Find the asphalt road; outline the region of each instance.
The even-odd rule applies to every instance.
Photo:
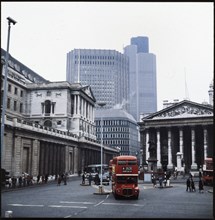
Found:
[[[98,189],[96,185],[88,186],[81,186],[81,177],[70,178],[70,179],[66,185],[57,186],[56,182],[36,187],[26,187],[22,189],[5,192],[2,192],[1,199],[1,214],[3,218],[6,211],[10,210],[13,212],[12,217],[32,218],[36,217],[47,218],[160,218],[171,219],[178,218],[213,219],[213,194],[207,191],[213,187],[206,187],[205,185],[204,193],[194,192],[186,192],[186,184],[182,182],[180,183],[172,183],[170,188],[153,188],[151,183],[144,183],[140,180],[140,195],[138,200],[128,199],[115,200],[115,199],[111,193],[104,195],[96,195]],[[111,184],[110,186],[105,186],[106,192],[110,192],[111,188]]]

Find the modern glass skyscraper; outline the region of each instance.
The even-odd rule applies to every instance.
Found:
[[[149,48],[148,37],[142,36],[137,36],[139,37],[135,37],[131,38],[131,45],[137,45],[137,53],[143,52],[144,53],[149,53]]]
[[[115,50],[89,49],[75,49],[67,53],[67,69],[66,80],[71,83],[79,82],[84,85],[90,85],[97,102],[105,102],[106,104],[104,108],[110,108],[117,104],[120,104],[127,103],[128,97],[128,86],[129,62],[127,56]],[[126,104],[125,104],[124,108],[127,109]]]
[[[157,94],[156,71],[156,57],[153,53],[148,53],[148,38],[146,37],[131,38],[131,45],[126,46],[123,53],[129,57],[129,95],[129,109],[128,111],[138,122],[140,118],[140,114],[147,114],[152,113],[157,111]]]

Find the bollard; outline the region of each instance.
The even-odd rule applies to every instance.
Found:
[[[167,186],[170,186],[170,180],[167,180]]]
[[[102,194],[103,192],[103,186],[99,186],[99,193]]]
[[[5,211],[5,218],[12,218],[13,211]]]

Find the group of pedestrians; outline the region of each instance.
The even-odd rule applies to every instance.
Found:
[[[22,175],[18,177],[13,176],[11,179],[11,176],[8,180],[8,188],[24,187],[27,186],[33,185],[34,179],[33,181],[33,176],[31,175],[23,175],[25,174]]]
[[[87,172],[83,172],[82,177],[82,185],[85,185],[86,183],[86,179],[88,179],[88,182],[90,186],[93,179],[91,173],[89,173],[88,177],[86,173]]]
[[[193,176],[189,176],[187,179],[186,184],[186,191],[192,192],[196,192],[195,182],[194,181],[192,177]],[[202,186],[204,186],[202,178],[200,176],[199,180],[198,185],[199,183],[198,187],[199,185],[199,193],[203,193],[204,191],[204,187]]]
[[[166,172],[165,171],[163,175],[159,175],[157,178],[153,173],[151,176],[151,180],[154,188],[158,187],[157,186],[157,179],[159,183],[159,186],[160,188],[168,186],[170,181],[170,174]]]
[[[67,180],[68,176],[67,173],[61,173],[63,174],[58,174],[57,177],[57,186],[60,186],[61,185],[61,181],[62,183],[63,181],[64,185],[67,185]]]
[[[42,175],[38,174],[37,179],[37,184],[42,183],[47,183],[48,181],[49,174],[48,176],[48,174],[44,175]]]

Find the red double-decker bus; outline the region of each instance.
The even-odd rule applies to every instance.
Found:
[[[205,161],[205,163],[203,167],[203,175],[202,177],[205,185],[213,185],[214,174],[213,163],[213,158],[206,158]]]
[[[132,197],[136,199],[138,199],[139,194],[138,181],[138,167],[137,158],[134,156],[127,155],[123,155],[121,156],[113,157],[112,162],[110,161],[112,177],[112,192],[115,198],[116,199],[120,197]]]

